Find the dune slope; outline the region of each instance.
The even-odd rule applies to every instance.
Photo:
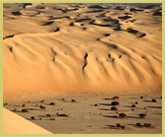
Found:
[[[16,114],[13,113],[5,108],[3,108],[3,134],[52,134],[52,133],[37,125],[21,117]]]
[[[75,93],[98,93],[102,92],[107,93],[116,92],[120,93],[120,92],[145,89],[161,89],[162,83],[162,29],[161,7],[148,8],[142,7],[129,7],[125,6],[117,7],[101,5],[92,6],[87,4],[51,4],[47,3],[43,4],[33,4],[29,5],[17,4],[9,4],[5,3],[3,9],[3,86],[4,100],[10,100],[14,94],[14,96],[25,96],[25,94],[31,95],[38,92],[42,93],[48,91],[56,93],[60,92]]]

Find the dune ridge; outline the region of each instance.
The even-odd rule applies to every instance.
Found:
[[[157,28],[161,28],[161,14],[153,14],[161,11],[161,6],[147,8],[142,6],[134,8],[135,7],[121,6],[117,7],[101,5],[97,5],[79,4],[75,5],[69,4],[32,4],[28,5],[18,4],[9,4],[5,3],[3,11],[3,63],[3,82],[4,100],[10,100],[12,95],[21,96],[25,93],[35,94],[35,92],[42,92],[50,91],[58,94],[59,92],[68,93],[76,93],[80,92],[85,93],[114,93],[112,92],[121,93],[125,91],[144,90],[144,89],[161,90],[162,82],[162,31]]]
[[[86,4],[77,3],[73,4],[55,3],[3,3],[3,107],[3,130],[4,134],[68,134],[98,133],[99,134],[124,134],[154,133],[162,134],[162,5],[149,5],[141,4],[137,5],[131,4],[127,5],[101,4]]]

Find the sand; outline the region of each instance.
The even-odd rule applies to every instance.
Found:
[[[35,124],[15,114],[5,108],[3,108],[3,134],[52,134],[52,133],[48,131],[43,128],[42,128]]]
[[[20,103],[10,104],[3,106],[15,113],[34,123],[55,134],[162,134],[162,100],[158,97],[154,97],[146,96],[142,99],[138,96],[119,96],[119,100],[113,100],[112,97],[114,96],[102,95],[69,95],[64,96],[45,99],[43,103],[39,102],[43,99],[29,102],[27,101]],[[120,102],[117,106],[117,110],[113,112],[110,108],[114,106],[110,103],[114,101]],[[126,118],[118,118],[116,112],[120,113],[124,113],[127,115]],[[122,125],[126,126],[125,130],[123,130],[119,127],[116,126],[116,123],[120,123]],[[144,123],[149,123],[153,125],[148,128],[144,126]],[[138,114],[146,114],[148,115],[144,118],[140,118]],[[58,116],[56,113],[68,115],[67,117]],[[40,105],[47,107],[45,110],[40,110]],[[28,111],[27,113],[20,110],[27,109]],[[153,97],[158,102],[152,102]],[[136,123],[141,123],[141,126],[136,126]],[[55,105],[50,105],[51,101],[55,103]],[[30,119],[34,115],[35,120]],[[76,100],[76,102],[71,102],[72,99]],[[21,107],[23,103],[26,107]],[[47,117],[47,114],[50,114],[50,117]],[[136,107],[132,107],[132,105],[136,105]],[[135,104],[136,101],[139,104]],[[56,120],[51,120],[54,118]],[[62,100],[64,97],[64,101]],[[16,109],[14,112],[14,108]],[[131,110],[134,109],[134,111]]]
[[[34,120],[31,121],[54,133],[120,133],[161,133],[161,101],[160,97],[162,94],[162,13],[161,6],[115,6],[103,4],[99,5],[87,4],[67,4],[35,3],[26,5],[17,3],[17,4],[7,3],[3,5],[3,102],[10,104],[6,106],[9,110],[13,110],[14,105],[18,105],[18,110],[21,105],[29,100],[33,103],[28,107],[34,107],[34,103],[42,99],[59,101],[59,107],[61,107],[60,100],[64,97],[70,100],[73,96],[79,100],[76,105],[74,112],[81,106],[85,109],[84,114],[80,114],[81,110],[75,114],[77,119],[76,121],[68,116],[68,126],[64,127],[65,130],[60,126],[55,129],[46,126],[53,122],[60,125],[60,122],[52,121],[47,121],[47,124],[43,125],[43,121]],[[149,95],[145,98],[150,100],[149,102],[141,101],[141,106],[136,113],[137,117],[143,106],[148,107],[149,111],[153,111],[158,110],[155,115],[151,113],[149,119],[153,120],[153,129],[138,128],[131,125],[125,130],[116,130],[111,126],[105,126],[108,118],[103,116],[98,115],[82,120],[83,115],[91,109],[95,109],[97,114],[105,112],[104,111],[90,105],[96,102],[108,101],[102,98],[110,98],[115,95],[120,96],[123,103],[126,97],[126,104],[119,106],[126,112],[128,108],[123,106],[137,100],[141,96]],[[40,111],[38,107],[36,112],[31,111],[26,114],[16,113],[26,118],[33,114],[39,118],[38,113],[52,113],[53,110]],[[152,98],[157,98],[158,102],[155,103],[159,106],[154,107],[151,101]],[[127,118],[123,124],[136,124],[130,122],[134,118]],[[92,127],[92,130],[85,128],[90,122],[98,127]],[[80,126],[77,125],[83,121],[85,127],[80,131]],[[99,121],[106,121],[101,124],[96,123],[97,117]],[[71,109],[70,103],[65,103],[66,107]],[[69,128],[69,123],[73,123],[73,129]],[[154,121],[155,117],[159,118],[158,122]],[[88,102],[83,103],[85,97]],[[133,97],[137,98],[134,100],[130,99]],[[129,107],[130,113],[134,115]],[[71,114],[71,110],[66,112]],[[110,124],[115,125],[115,121]],[[74,127],[79,127],[76,131]],[[61,125],[64,124],[61,119]],[[109,115],[109,111],[105,111]],[[56,115],[55,111],[52,115]],[[135,123],[137,119],[135,115]],[[142,122],[149,122],[145,120]]]

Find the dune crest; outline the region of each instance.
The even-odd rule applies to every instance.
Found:
[[[110,6],[93,5],[79,4],[75,5],[69,4],[51,4],[47,3],[43,4],[31,4],[27,5],[19,4],[4,4],[3,37],[3,85],[4,99],[8,99],[14,94],[19,96],[25,93],[33,93],[40,91],[64,92],[71,93],[77,92],[88,93],[98,93],[103,92],[105,93],[118,92],[118,93],[131,90],[154,89],[161,89],[162,83],[162,36],[161,25],[161,8],[159,7],[154,8],[136,7],[137,8],[121,6],[115,8]]]

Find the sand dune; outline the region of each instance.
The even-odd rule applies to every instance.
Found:
[[[5,108],[3,108],[3,134],[52,134],[52,133],[48,131],[43,128],[42,128],[31,122],[11,112]]]
[[[138,92],[143,95],[149,94],[158,96],[162,95],[162,11],[161,6],[118,6],[102,4],[98,5],[90,4],[66,4],[34,3],[24,4],[4,3],[3,8],[3,97],[3,101],[9,103],[22,102],[28,99],[33,100],[55,96],[61,96],[61,94],[77,93],[96,94],[133,94]]]
[[[66,4],[57,4],[53,5],[49,4],[37,4],[27,5],[25,9],[20,6],[15,6],[19,4],[7,4],[12,8],[6,8],[4,3],[4,34],[3,48],[4,92],[4,99],[15,91],[20,94],[24,92],[33,92],[41,90],[60,91],[64,92],[75,91],[89,91],[98,92],[103,91],[108,92],[115,91],[122,92],[126,90],[143,89],[157,89],[161,88],[162,83],[162,61],[161,30],[157,30],[156,28],[161,27],[161,23],[155,24],[156,21],[161,20],[161,15],[155,18],[152,14],[157,10],[148,13],[129,7],[122,10],[117,10],[124,7],[116,9],[110,7],[104,8],[99,5],[90,5],[87,7],[79,7],[79,10],[72,10],[73,8]],[[100,9],[103,14],[95,13],[95,11]],[[13,15],[13,12],[23,13],[19,15]],[[104,16],[96,17],[95,14],[106,15]],[[84,63],[84,58],[85,54],[89,54],[86,58]],[[59,12],[59,8],[67,11]],[[88,9],[94,9],[90,14]],[[135,22],[131,22],[130,18],[136,20]],[[121,88],[116,88],[118,85],[122,85]],[[124,13],[131,14],[129,15],[124,15]],[[46,7],[51,9],[47,11]],[[30,15],[34,12],[33,16]]]

